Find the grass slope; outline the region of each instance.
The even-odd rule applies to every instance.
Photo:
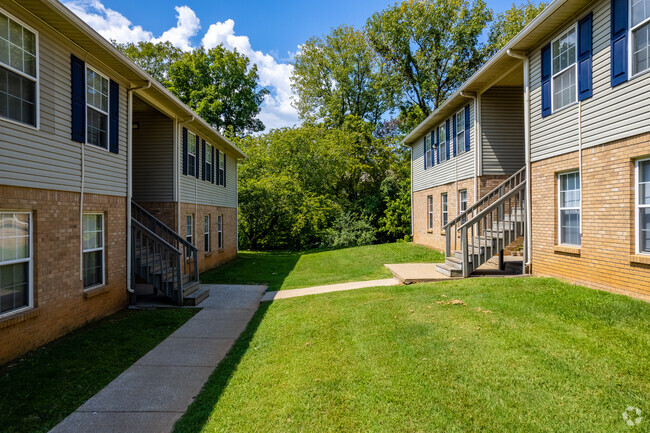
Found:
[[[46,432],[104,387],[198,312],[198,309],[161,309],[149,311],[123,311],[88,325],[39,349],[32,351],[19,362],[0,369],[0,405],[2,412],[0,419],[0,431],[8,433],[19,432]]]
[[[383,265],[391,263],[428,262],[440,262],[444,260],[444,254],[427,247],[410,243],[395,243],[356,247],[326,251],[313,251],[289,253],[277,252],[240,252],[237,258],[226,264],[201,275],[201,282],[207,283],[269,284],[268,290],[283,290],[355,281],[361,281],[385,278],[390,278],[393,274]]]
[[[284,432],[315,431],[422,432],[426,431],[573,432],[611,432],[650,431],[650,305],[637,300],[562,283],[555,279],[480,279],[350,291],[264,303],[225,360],[219,366],[189,410],[176,424],[175,432]],[[641,424],[630,430],[621,415],[629,405],[642,409],[645,417]]]

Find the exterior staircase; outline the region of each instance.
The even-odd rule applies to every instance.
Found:
[[[464,212],[459,215],[443,227],[446,236],[445,263],[437,264],[436,271],[451,277],[467,277],[483,264],[493,257],[498,254],[502,263],[504,249],[523,235],[524,241],[524,251],[526,251],[526,211],[525,207],[526,181],[526,168],[524,167],[487,194]]]
[[[198,249],[135,202],[131,202],[132,216],[131,220],[132,234],[132,254],[131,279],[132,287],[139,283],[151,286],[156,294],[163,295],[169,298],[178,305],[197,305],[209,296],[209,290],[200,288],[197,254]]]

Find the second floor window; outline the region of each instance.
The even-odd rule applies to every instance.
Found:
[[[196,168],[197,170],[196,163],[196,135],[188,131],[188,175],[192,176],[196,176]]]
[[[431,156],[432,150],[430,140],[430,135],[426,134],[424,137],[425,159],[426,167],[430,167],[432,165],[431,163],[432,161]]]
[[[212,182],[213,180],[213,149],[211,145],[206,145],[205,164],[206,162],[205,168],[206,166],[205,180]]]
[[[576,27],[574,26],[551,43],[552,69],[552,86],[553,112],[574,103],[577,99],[577,64],[576,66],[577,34]]]
[[[446,130],[446,126],[444,124],[439,127],[439,145],[440,163],[449,159],[449,155],[447,153],[447,146],[446,142],[447,138]]]
[[[463,107],[456,115],[456,142],[457,156],[465,152],[465,110]]]
[[[580,232],[580,213],[581,201],[580,178],[578,172],[573,172],[559,175],[559,244],[581,245]]]
[[[86,80],[87,122],[87,143],[95,145],[108,149],[108,125],[109,83],[108,79],[88,67],[86,73]]]
[[[650,68],[650,0],[631,0],[631,11],[632,59],[632,74],[635,75]]]
[[[37,37],[35,33],[0,12],[0,116],[18,122],[37,127],[37,49]]]
[[[220,157],[219,160],[220,164],[219,171],[219,185],[224,185],[225,187],[225,174],[226,154],[224,153],[220,153]]]

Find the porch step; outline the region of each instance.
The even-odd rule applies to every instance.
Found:
[[[197,291],[200,287],[200,282],[196,281],[192,281],[194,282],[188,282],[183,284],[183,297],[186,297],[192,294]]]
[[[445,264],[454,269],[462,270],[462,258],[452,257],[450,257],[445,259]]]
[[[458,277],[462,276],[462,271],[461,269],[457,269],[450,266],[445,263],[440,263],[436,265],[436,271],[437,271],[442,274],[451,277]]]
[[[207,287],[199,288],[196,282],[197,289],[195,289],[188,295],[183,297],[183,301],[184,305],[189,306],[194,306],[198,305],[209,296],[209,288]]]

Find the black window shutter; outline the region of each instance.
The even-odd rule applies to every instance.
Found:
[[[195,136],[196,140],[195,139],[196,144],[195,149],[196,149],[195,164],[195,176],[198,180],[199,177],[200,157],[199,149],[200,151],[200,140],[198,135]]]
[[[206,160],[206,144],[205,140],[202,140],[202,159],[203,163],[202,168],[202,180],[206,180],[206,167],[207,169]]]
[[[551,46],[549,44],[541,49],[541,97],[542,101],[541,106],[541,113],[542,117],[546,117],[552,113],[551,100]]]
[[[216,163],[214,167],[215,167],[215,177],[214,175],[216,185],[220,185],[221,184],[220,179],[220,152],[216,147],[214,153],[216,154],[215,157],[215,161]]]
[[[224,160],[223,181],[223,186],[226,187],[226,174],[227,158],[225,152],[223,155]]]
[[[592,13],[590,13],[578,22],[578,99],[583,100],[592,96],[593,89],[592,80]]]
[[[627,39],[628,31],[628,0],[611,0],[611,86],[614,87],[628,80],[628,43]]]
[[[217,166],[215,164],[215,154],[217,151],[215,147],[212,147],[212,155],[211,164],[212,168],[211,173],[211,177],[210,181],[213,183],[215,183],[215,171]]]
[[[109,148],[110,152],[117,154],[119,153],[119,84],[110,79],[109,90]]]
[[[188,173],[188,132],[186,128],[183,128],[182,131],[183,163],[183,167],[182,171],[183,175],[187,175]]]
[[[466,152],[470,151],[470,107],[468,104],[465,108],[465,150]]]
[[[85,117],[86,113],[85,108],[86,103],[85,78],[85,63],[73,55],[71,57],[71,87],[72,111],[71,115],[72,119],[72,131],[71,136],[72,140],[81,143],[85,143],[86,139],[85,134]]]

